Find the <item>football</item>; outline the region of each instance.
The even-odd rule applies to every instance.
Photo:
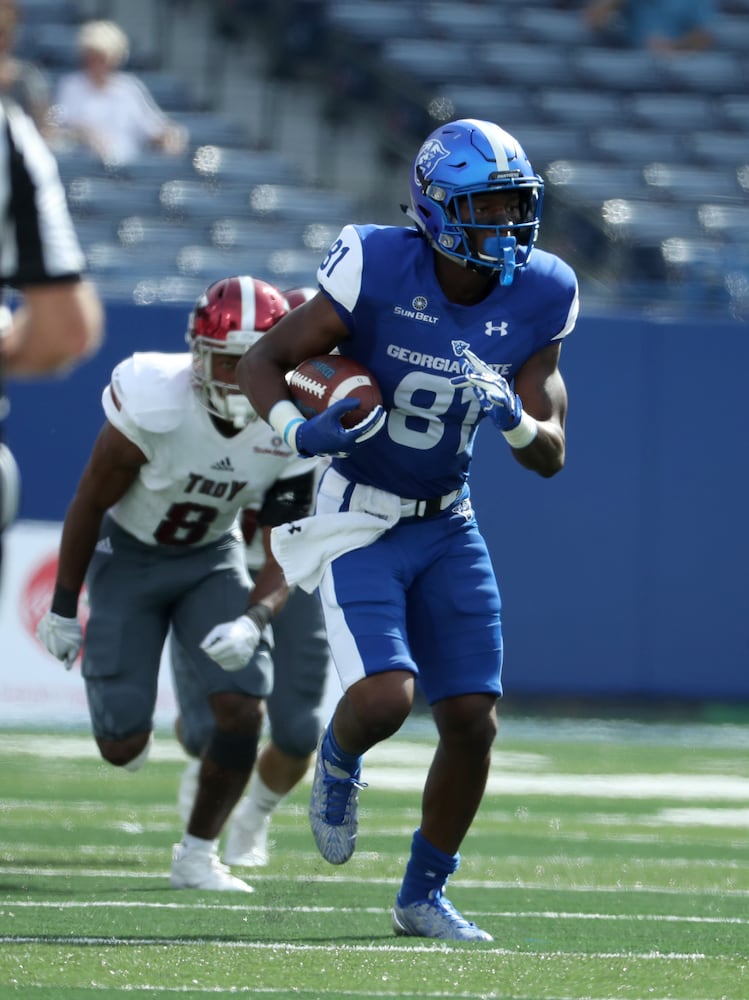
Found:
[[[348,398],[359,398],[360,406],[344,415],[341,422],[344,427],[351,428],[367,417],[376,406],[383,402],[378,384],[370,372],[360,363],[337,354],[327,354],[306,359],[286,376],[290,393],[298,409],[306,419],[322,412],[333,403]]]

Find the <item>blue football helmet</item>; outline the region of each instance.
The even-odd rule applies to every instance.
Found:
[[[474,119],[461,119],[441,126],[425,140],[414,161],[411,179],[411,208],[406,210],[435,250],[468,267],[483,271],[499,271],[501,284],[512,284],[514,271],[527,263],[538,233],[543,195],[543,180],[534,171],[523,149],[514,137],[493,123]],[[473,200],[477,194],[485,195],[497,191],[519,192],[520,200],[519,211],[499,224],[494,218],[489,225],[476,222]]]

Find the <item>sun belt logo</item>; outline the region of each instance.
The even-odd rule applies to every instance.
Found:
[[[57,554],[52,554],[31,570],[30,574],[21,589],[19,617],[24,628],[36,643],[43,649],[36,636],[36,631],[40,621],[51,605],[57,573]],[[78,619],[84,631],[88,620],[88,607],[84,590],[79,605]]]
[[[449,152],[438,139],[431,139],[424,143],[415,161],[415,177],[417,184],[428,178],[440,162],[449,156]]]
[[[505,320],[498,324],[495,324],[490,320],[486,322],[484,331],[487,336],[491,337],[494,332],[499,332],[500,337],[506,336],[508,333],[508,324]]]
[[[439,317],[429,314],[425,311],[428,305],[428,298],[422,295],[416,295],[411,301],[411,308],[395,305],[393,311],[395,316],[401,316],[408,319],[414,319],[421,322],[425,322],[432,325],[436,325],[439,321]]]

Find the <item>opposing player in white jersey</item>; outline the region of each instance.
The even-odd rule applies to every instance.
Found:
[[[426,139],[412,164],[410,217],[415,227],[347,225],[329,248],[317,272],[320,294],[288,315],[244,356],[237,369],[238,381],[258,411],[301,454],[335,455],[321,479],[316,509],[318,515],[275,530],[273,544],[289,578],[312,581],[310,549],[331,522],[342,545],[334,552],[331,537],[322,538],[328,562],[319,586],[331,650],[345,692],[319,745],[309,818],[319,850],[334,865],[347,861],[355,850],[362,756],[371,746],[397,732],[412,709],[417,675],[431,709],[440,738],[423,791],[421,820],[391,916],[397,934],[474,941],[489,940],[491,935],[463,917],[443,895],[484,792],[497,725],[496,702],[501,693],[502,639],[499,593],[489,555],[470,505],[469,472],[476,430],[484,419],[499,431],[519,464],[548,478],[564,467],[567,394],[558,365],[562,341],[574,326],[578,305],[576,275],[559,257],[535,248],[544,186],[518,142],[494,123],[464,118],[441,126]],[[370,368],[382,391],[387,420],[374,435],[341,426],[340,415],[357,404],[343,400],[305,422],[289,397],[284,374],[304,358],[336,349]],[[497,491],[496,512],[512,530],[513,510],[523,499]],[[368,543],[352,549],[354,519],[358,531],[372,523]]]
[[[259,752],[246,793],[231,815],[223,848],[223,859],[228,865],[263,866],[269,861],[268,833],[272,814],[282,800],[306,774],[324,721],[322,712],[330,657],[318,596],[294,587],[285,605],[273,618],[273,689],[266,701],[269,734]],[[184,770],[180,784],[178,800],[181,815],[187,823],[194,803],[201,754],[210,740],[214,725],[211,710],[202,685],[191,669],[189,656],[185,657],[173,633],[170,638],[170,661],[181,715],[175,727],[182,745],[193,758]],[[260,571],[266,559],[264,537],[275,520],[261,510],[246,509],[242,513],[240,525],[246,546],[246,562],[252,578]],[[291,309],[313,296],[318,289],[299,287],[283,291]]]
[[[264,701],[272,687],[269,622],[285,601],[289,590],[270,552],[251,585],[245,563],[244,545],[236,524],[238,512],[247,507],[260,511],[264,523],[278,523],[309,510],[316,463],[300,458],[257,416],[236,386],[235,369],[240,355],[289,311],[287,300],[276,288],[260,280],[240,275],[211,284],[191,314],[187,334],[192,353],[137,353],[117,365],[101,399],[106,417],[65,518],[52,608],[40,622],[39,637],[48,650],[71,667],[84,640],[76,611],[85,577],[90,608],[82,665],[93,732],[103,759],[134,771],[145,763],[150,745],[162,648],[171,627],[183,653],[182,670],[192,672],[212,711],[213,727],[204,750],[195,800],[182,841],[173,850],[171,884],[174,888],[251,890],[218,860],[217,845],[222,828],[244,790],[253,766],[262,725]]]

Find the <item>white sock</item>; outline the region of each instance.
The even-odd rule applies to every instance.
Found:
[[[245,809],[255,811],[265,816],[271,814],[285,796],[285,793],[281,794],[274,792],[264,783],[257,770],[253,770],[244,804]]]

